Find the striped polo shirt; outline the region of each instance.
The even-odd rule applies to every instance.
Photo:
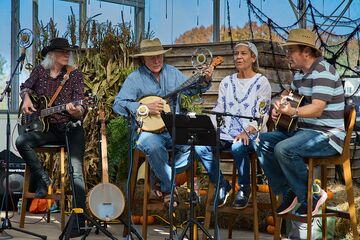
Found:
[[[303,105],[311,104],[313,99],[317,99],[325,101],[326,103],[324,110],[321,116],[316,118],[303,118],[299,117],[298,126],[300,128],[312,129],[321,132],[329,137],[329,143],[340,153],[342,153],[343,143],[346,134],[344,126],[344,109],[345,105],[344,98],[344,92],[342,84],[338,74],[333,66],[320,57],[312,65],[309,72],[305,74],[301,72],[297,72],[294,76],[294,79],[291,85],[291,88],[299,93],[299,94],[304,96]]]

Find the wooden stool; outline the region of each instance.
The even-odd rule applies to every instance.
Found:
[[[352,182],[350,162],[350,145],[351,137],[355,122],[356,116],[356,112],[354,106],[346,106],[344,119],[345,123],[346,135],[342,154],[330,157],[320,157],[318,158],[314,157],[305,159],[308,164],[309,173],[308,174],[308,195],[307,193],[308,206],[307,213],[312,212],[312,196],[313,178],[314,166],[321,165],[321,188],[326,191],[327,183],[327,167],[331,164],[337,164],[342,165],[346,188],[348,204],[349,204],[349,212],[344,212],[326,208],[326,201],[322,206],[322,214],[313,215],[308,213],[306,217],[300,217],[290,213],[283,215],[278,215],[278,217],[283,218],[292,219],[301,222],[307,223],[307,239],[311,239],[312,234],[310,225],[311,227],[312,218],[317,217],[322,217],[322,238],[327,239],[326,235],[327,231],[327,224],[326,217],[333,216],[350,219],[350,224],[354,240],[359,240],[359,234],[357,230],[357,221]],[[280,233],[277,234],[280,238]]]
[[[257,200],[257,156],[255,152],[250,154],[251,180],[251,193],[252,199],[247,208],[241,209],[235,209],[230,206],[224,206],[218,209],[218,213],[222,212],[239,215],[242,212],[251,208],[253,213],[253,223],[254,239],[259,239],[259,231],[258,227],[259,223],[258,216],[258,209],[271,209],[275,220],[275,204],[271,204],[276,202],[275,197],[269,189],[270,199],[270,203],[258,203]],[[206,210],[204,224],[205,229],[209,229],[210,225],[211,216],[213,209],[213,203],[215,193],[214,188],[214,184],[209,181],[209,186],[206,203]],[[220,159],[224,159],[227,161],[233,161],[232,182],[232,193],[230,197],[230,202],[233,202],[235,197],[235,186],[237,182],[236,164],[230,151],[224,151],[220,153]],[[228,228],[228,238],[232,239],[232,233],[233,221],[230,221]],[[275,229],[279,227],[279,222],[275,222]],[[203,240],[205,240],[207,236],[203,235]]]
[[[147,225],[148,211],[158,210],[164,207],[162,202],[156,201],[150,201],[149,196],[151,190],[150,181],[150,168],[148,162],[148,158],[143,152],[138,150],[134,150],[133,155],[133,162],[131,170],[130,189],[130,194],[131,200],[130,200],[132,204],[135,202],[134,199],[136,188],[136,184],[137,180],[138,170],[143,162],[145,161],[144,189],[143,196],[143,219],[144,219],[142,227],[142,235],[145,240],[147,239]],[[187,178],[189,181],[189,170],[186,170],[187,174]],[[185,203],[180,203],[180,207],[185,207]],[[134,205],[131,207],[134,208]]]
[[[65,161],[65,157],[66,145],[44,145],[35,149],[35,151],[39,153],[46,153],[44,152],[50,153],[50,170],[54,162],[54,154],[60,152],[60,196],[52,190],[53,186],[49,186],[48,195],[43,198],[48,199],[47,222],[50,223],[50,213],[51,201],[52,199],[56,200],[60,200],[61,224],[61,230],[63,230],[65,225],[65,165],[64,167]],[[22,205],[19,226],[20,228],[24,228],[26,211],[27,203],[27,199],[35,199],[34,193],[29,192],[30,178],[31,173],[27,165],[25,169],[24,179],[22,199]],[[54,180],[53,176],[50,177]]]

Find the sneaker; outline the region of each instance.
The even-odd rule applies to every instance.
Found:
[[[280,206],[276,209],[276,213],[279,215],[281,215],[289,212],[295,208],[298,202],[297,198],[295,194],[292,190],[288,190],[288,192],[284,195],[283,196],[282,202]]]
[[[313,208],[312,215],[312,216],[318,213],[318,211],[321,205],[325,202],[327,198],[327,194],[325,191],[321,189],[320,192],[319,196],[313,195],[312,210]],[[295,212],[295,216],[296,215],[303,217],[306,217],[307,215],[307,209],[308,205],[307,202],[303,202],[298,208]]]
[[[219,192],[218,203],[218,207],[221,207],[225,205],[227,200],[230,195],[232,188],[229,182],[228,183],[227,179],[225,185],[220,186]]]
[[[250,190],[250,186],[248,185],[240,185],[240,189],[236,195],[234,200],[233,207],[235,209],[242,209],[246,208],[249,202],[250,195],[251,191]]]

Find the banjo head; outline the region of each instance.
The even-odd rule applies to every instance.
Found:
[[[143,131],[154,132],[162,131],[165,127],[165,124],[162,119],[160,114],[158,115],[150,115],[144,118],[143,119],[143,124],[142,129]],[[145,104],[160,100],[162,100],[162,98],[157,96],[148,96],[143,98],[138,102]],[[170,105],[163,100],[164,102],[164,112],[166,112],[166,113],[171,111],[170,106]]]
[[[97,185],[89,191],[87,200],[87,204],[88,208],[95,217],[101,220],[105,221],[109,221],[113,220],[117,218],[121,215],[124,210],[125,204],[125,199],[123,194],[119,188],[115,185],[110,183],[102,183]]]

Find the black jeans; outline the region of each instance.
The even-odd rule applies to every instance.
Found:
[[[50,124],[50,128],[48,132],[40,132],[36,131],[28,132],[19,135],[16,141],[16,146],[21,156],[29,168],[31,173],[36,173],[43,170],[43,166],[37,157],[37,155],[33,148],[41,146],[45,144],[66,144],[66,124]],[[69,148],[67,150],[71,157],[71,162],[73,169],[74,188],[72,193],[76,193],[76,206],[72,206],[85,209],[85,204],[86,200],[85,191],[85,184],[83,174],[83,163],[85,147],[85,135],[82,126],[71,127],[68,134]]]

